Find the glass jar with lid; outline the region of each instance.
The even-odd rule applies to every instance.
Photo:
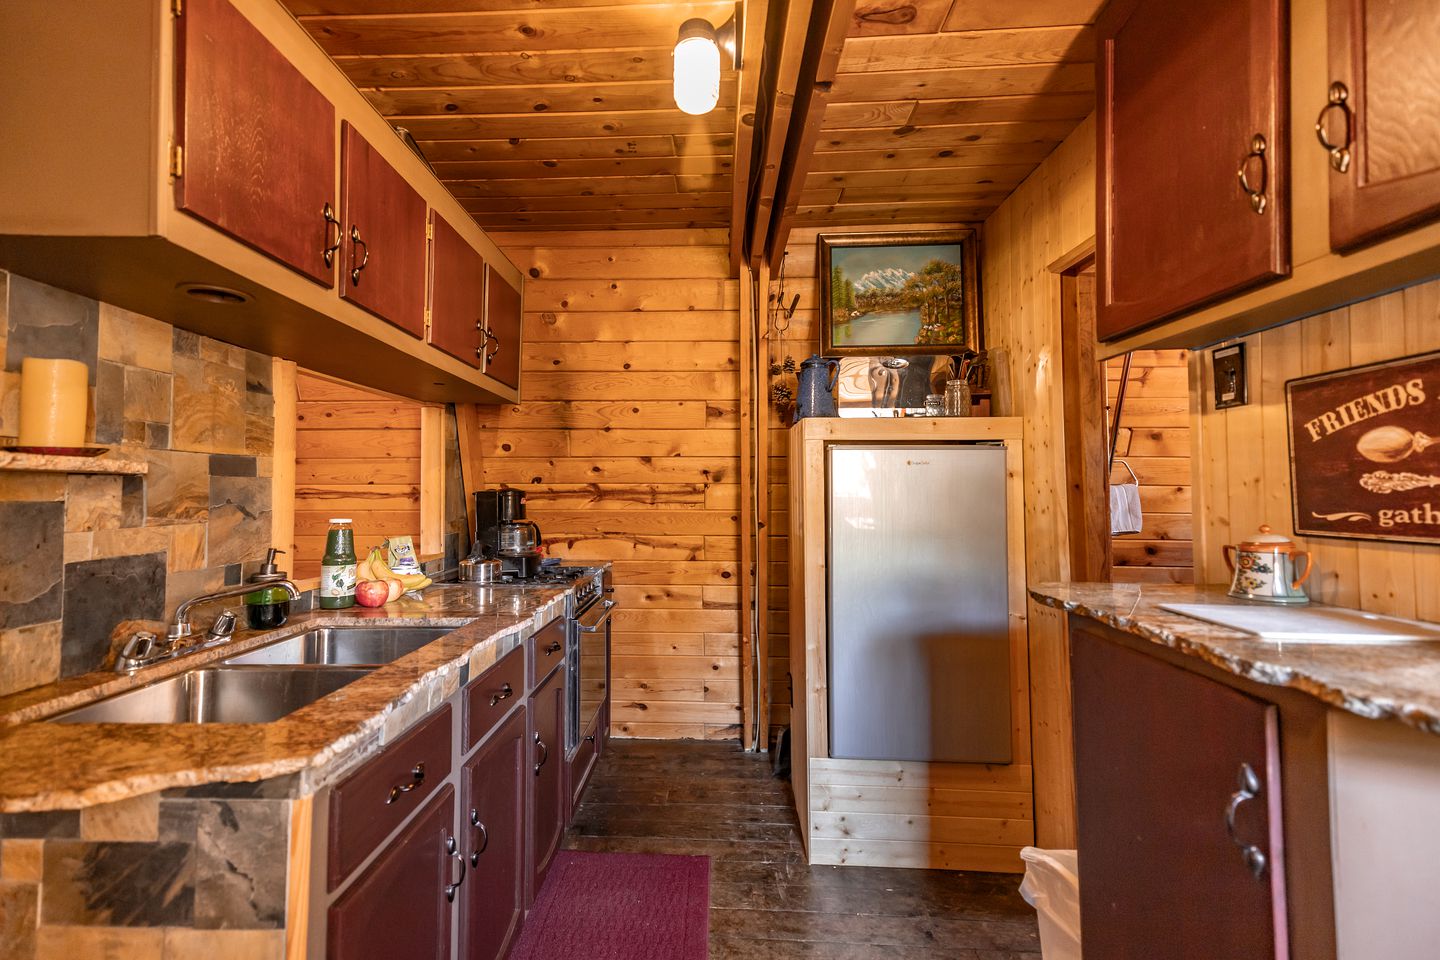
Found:
[[[955,417],[968,417],[972,414],[971,406],[972,402],[969,381],[962,379],[947,380],[944,397],[945,415]]]

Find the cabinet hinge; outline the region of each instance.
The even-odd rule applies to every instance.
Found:
[[[428,221],[426,225],[426,238],[430,240],[434,240],[434,226],[433,221]]]
[[[184,167],[183,146],[178,144],[171,144],[169,163],[169,174],[175,178],[179,178],[183,177]]]
[[[173,15],[177,17],[183,15],[183,4],[184,0],[171,0],[171,7]]]
[[[427,329],[430,327],[432,320],[432,310],[427,308],[424,312],[424,323]]]

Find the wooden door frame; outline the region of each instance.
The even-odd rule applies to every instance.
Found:
[[[1095,241],[1093,236],[1048,266],[1049,271],[1058,275],[1061,305],[1061,351],[1068,534],[1069,580],[1108,582],[1111,578],[1111,544],[1108,497],[1109,471],[1105,419],[1094,415],[1106,407],[1104,365],[1097,355],[1094,280],[1090,281],[1090,309],[1082,309],[1085,285],[1081,276],[1095,267]]]

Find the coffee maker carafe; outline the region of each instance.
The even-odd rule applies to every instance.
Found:
[[[525,495],[523,491],[510,489],[476,491],[477,528],[476,537],[481,556],[501,560],[502,575],[508,574],[526,580],[538,572],[541,559],[541,536],[537,524],[525,518]]]

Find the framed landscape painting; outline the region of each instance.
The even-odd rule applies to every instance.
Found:
[[[820,354],[828,356],[950,354],[983,349],[978,308],[977,236],[973,228],[931,233],[821,235],[818,239],[817,263],[820,282],[821,333]]]

